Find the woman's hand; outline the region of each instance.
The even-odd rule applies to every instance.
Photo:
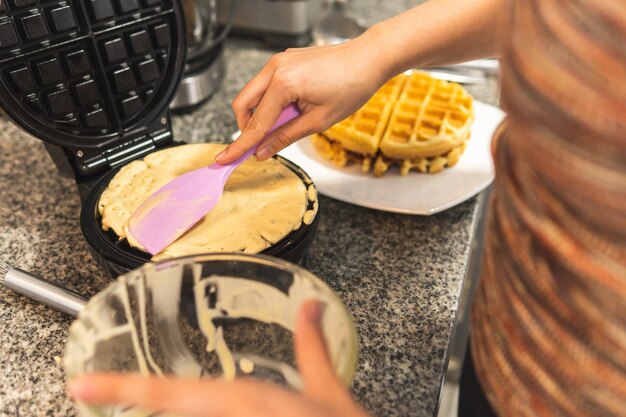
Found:
[[[180,414],[191,417],[241,416],[270,417],[367,417],[366,413],[353,401],[349,392],[335,374],[327,354],[323,337],[319,324],[321,309],[317,302],[312,301],[305,304],[298,317],[294,339],[296,356],[304,386],[302,394],[293,393],[274,385],[249,378],[229,382],[218,380],[196,380],[145,378],[140,376],[106,375],[88,375],[70,382],[70,393],[76,399],[93,405],[116,404],[136,405],[148,409]]]
[[[340,45],[297,49],[290,49],[271,58],[265,67],[246,85],[232,103],[242,135],[221,154],[217,158],[218,163],[225,164],[236,160],[246,151],[262,140],[256,153],[258,159],[266,159],[297,140],[316,132],[320,132],[350,115],[363,105],[384,82],[407,69],[441,65],[498,55],[497,33],[500,12],[505,4],[505,0],[475,0],[463,2],[456,0],[431,0],[399,15],[375,25],[359,37]],[[280,112],[292,102],[296,102],[304,114],[262,139],[278,119]]]
[[[233,107],[242,135],[216,159],[223,164],[232,162],[261,140],[275,123],[281,111],[291,103],[296,102],[302,111],[302,115],[271,134],[261,143],[256,153],[257,157],[263,161],[297,140],[314,133],[320,132],[348,116],[361,107],[387,79],[377,58],[379,51],[366,41],[364,36],[340,45],[294,49],[289,49],[272,57],[262,70],[243,88],[233,102]]]

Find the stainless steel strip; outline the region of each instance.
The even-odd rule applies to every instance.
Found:
[[[52,308],[70,315],[76,317],[88,300],[75,293],[22,270],[13,268],[6,274],[4,286],[35,301],[39,302]]]

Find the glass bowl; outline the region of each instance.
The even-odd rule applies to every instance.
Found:
[[[321,324],[330,358],[339,377],[347,385],[352,381],[357,361],[358,343],[354,324],[345,306],[329,287],[313,274],[289,262],[263,255],[214,254],[187,257],[147,264],[120,277],[91,299],[70,328],[64,359],[65,372],[68,380],[80,374],[98,372],[139,373],[143,375],[176,376],[191,378],[219,377],[230,379],[242,376],[252,376],[299,390],[300,384],[293,347],[293,332],[298,311],[305,301],[316,298],[323,306]],[[129,411],[127,407],[88,407],[78,404],[80,414],[86,416],[116,416]]]

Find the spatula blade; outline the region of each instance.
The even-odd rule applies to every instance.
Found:
[[[189,172],[178,177],[164,186],[147,199],[133,214],[129,222],[130,233],[139,243],[146,250],[153,255],[158,254],[183,234],[215,207],[221,198],[226,181],[231,173],[242,163],[255,153],[258,143],[236,161],[226,165],[215,164]],[[298,117],[302,113],[296,103],[292,103],[283,110],[273,127],[268,131],[267,135],[286,123]]]
[[[129,221],[129,230],[133,237],[152,255],[159,253],[189,229],[210,211],[219,201],[223,192],[223,186],[211,186],[215,180],[214,173],[207,166],[182,175],[165,185],[144,202],[135,212]]]

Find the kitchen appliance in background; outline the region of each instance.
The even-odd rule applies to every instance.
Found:
[[[270,45],[285,48],[307,46],[311,40],[311,29],[322,13],[327,7],[327,0],[240,0],[235,12],[231,31],[236,34],[256,36],[261,38]],[[238,0],[216,0],[217,5],[218,21],[222,27],[228,24],[228,12],[232,3]]]
[[[365,23],[346,14],[346,7],[349,0],[328,0],[330,11],[316,22],[312,29],[312,44],[316,46],[321,46],[339,44],[355,38],[362,34],[366,29]]]
[[[218,88],[225,74],[225,67],[223,55],[223,41],[227,35],[232,23],[233,13],[239,1],[235,0],[224,8],[224,24],[221,30],[218,30],[217,8],[217,0],[184,0],[183,5],[186,27],[187,57],[183,77],[170,106],[172,110],[190,110],[207,100]]]

